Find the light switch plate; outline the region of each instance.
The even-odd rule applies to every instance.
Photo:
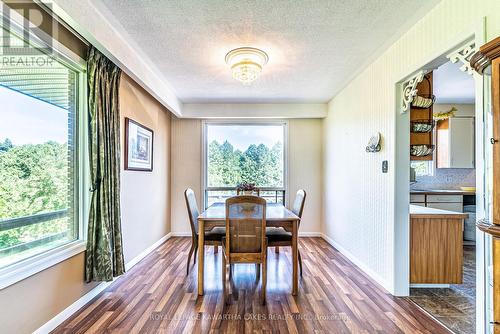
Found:
[[[387,173],[388,171],[388,162],[389,161],[385,160],[383,161],[382,162],[382,173]]]

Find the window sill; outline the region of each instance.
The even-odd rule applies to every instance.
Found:
[[[82,240],[78,240],[73,242],[69,243],[35,256],[29,258],[1,269],[0,270],[0,290],[7,288],[7,287],[38,273],[65,260],[86,250],[86,242]]]

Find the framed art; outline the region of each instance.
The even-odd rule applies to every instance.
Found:
[[[152,130],[129,118],[125,118],[125,170],[144,171],[153,171],[153,138],[154,134]]]

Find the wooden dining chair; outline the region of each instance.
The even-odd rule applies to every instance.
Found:
[[[227,303],[226,288],[226,265],[230,266],[236,263],[253,263],[262,266],[261,274],[262,284],[262,303],[265,304],[266,300],[266,286],[267,282],[266,255],[267,251],[266,244],[266,203],[265,199],[255,196],[236,196],[226,200],[226,235],[222,242],[222,269],[223,303]]]
[[[187,266],[187,270],[186,275],[190,274],[189,273],[190,260],[194,250],[194,263],[196,263],[196,255],[198,248],[198,218],[199,214],[198,207],[195,195],[193,189],[187,188],[184,193],[190,224],[192,235],[191,246],[188,257]],[[225,227],[215,227],[209,231],[205,231],[204,238],[204,245],[214,245],[215,248],[222,244],[222,239],[225,235]]]
[[[268,240],[268,247],[276,247],[276,249],[281,246],[292,246],[292,233],[287,231],[283,228],[270,227],[266,229],[266,236]],[[306,196],[305,190],[301,189],[297,191],[291,210],[291,211],[300,218],[302,217]],[[300,250],[298,252],[298,257],[300,269],[300,274],[302,277],[302,262]],[[300,220],[299,225],[300,227]]]

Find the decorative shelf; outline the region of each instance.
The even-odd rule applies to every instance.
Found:
[[[429,72],[424,75],[421,81],[417,84],[416,88],[417,94],[415,95],[410,103],[410,149],[411,147],[410,158],[411,161],[432,161],[434,157],[433,152],[434,152],[433,143],[433,132],[432,130],[435,125],[433,118],[433,106],[434,102],[433,87],[432,83],[433,73]],[[419,146],[423,148],[418,149]]]
[[[413,157],[427,157],[432,155],[434,151],[435,147],[434,145],[422,144],[420,145],[410,145],[410,155]]]
[[[435,101],[435,96],[433,95],[426,94],[424,95],[419,95],[415,96],[412,102],[411,106],[412,108],[421,109],[428,109],[432,107]]]
[[[415,120],[411,121],[411,125],[410,130],[413,133],[427,133],[431,132],[435,125],[436,124],[434,120],[424,119],[420,119],[422,120]]]

